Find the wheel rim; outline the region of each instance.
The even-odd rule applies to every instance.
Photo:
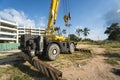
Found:
[[[48,58],[51,60],[55,60],[58,56],[60,52],[60,49],[58,45],[56,44],[51,44],[51,45],[48,50]]]
[[[55,49],[53,49],[52,54],[55,56],[57,54],[57,50]]]

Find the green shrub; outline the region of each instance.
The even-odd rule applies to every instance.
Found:
[[[118,64],[117,60],[113,58],[108,58],[110,59],[106,59],[106,62],[112,65],[118,65]]]

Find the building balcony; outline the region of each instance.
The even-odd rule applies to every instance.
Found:
[[[1,37],[3,38],[0,37],[0,40],[7,40],[11,41],[15,40],[14,41],[18,39],[12,38],[5,38]]]
[[[0,19],[0,22],[10,25],[18,26],[19,25],[15,22],[8,21],[6,20]]]
[[[17,33],[13,33],[0,31],[0,34],[5,35],[19,35]]]
[[[1,29],[4,29],[12,31],[17,31],[17,29],[8,27],[6,26],[0,26]]]

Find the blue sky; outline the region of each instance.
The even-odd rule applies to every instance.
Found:
[[[119,17],[120,15],[119,16],[120,8],[120,0],[69,0],[69,7],[71,14],[71,19],[70,23],[73,25],[70,28],[70,29],[64,26],[63,17],[64,13],[64,9],[65,7],[63,4],[63,0],[61,0],[61,1],[58,13],[58,17],[56,22],[56,26],[60,26],[62,30],[63,29],[67,29],[67,32],[74,33],[77,28],[81,28],[82,30],[85,26],[86,27],[90,29],[90,33],[87,37],[96,40],[102,40],[107,38],[107,37],[104,33],[105,30],[107,26],[109,26],[113,21],[117,21],[119,22],[118,18],[113,16],[112,15],[111,13],[115,13],[114,15],[118,14]],[[18,21],[19,24],[30,26],[31,25],[37,27],[44,27],[44,29],[47,25],[47,23],[49,12],[50,4],[51,0],[0,0],[0,17],[15,21]],[[114,12],[117,11],[118,11],[118,13]],[[111,15],[109,15],[110,13]],[[109,21],[109,25],[108,23]]]

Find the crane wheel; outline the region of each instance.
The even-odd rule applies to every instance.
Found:
[[[70,43],[70,52],[71,54],[75,52],[75,45],[72,43]]]
[[[48,45],[47,54],[48,59],[53,61],[53,60],[57,59],[60,53],[60,49],[58,45],[54,43],[52,43],[52,45],[51,43],[49,47]]]

